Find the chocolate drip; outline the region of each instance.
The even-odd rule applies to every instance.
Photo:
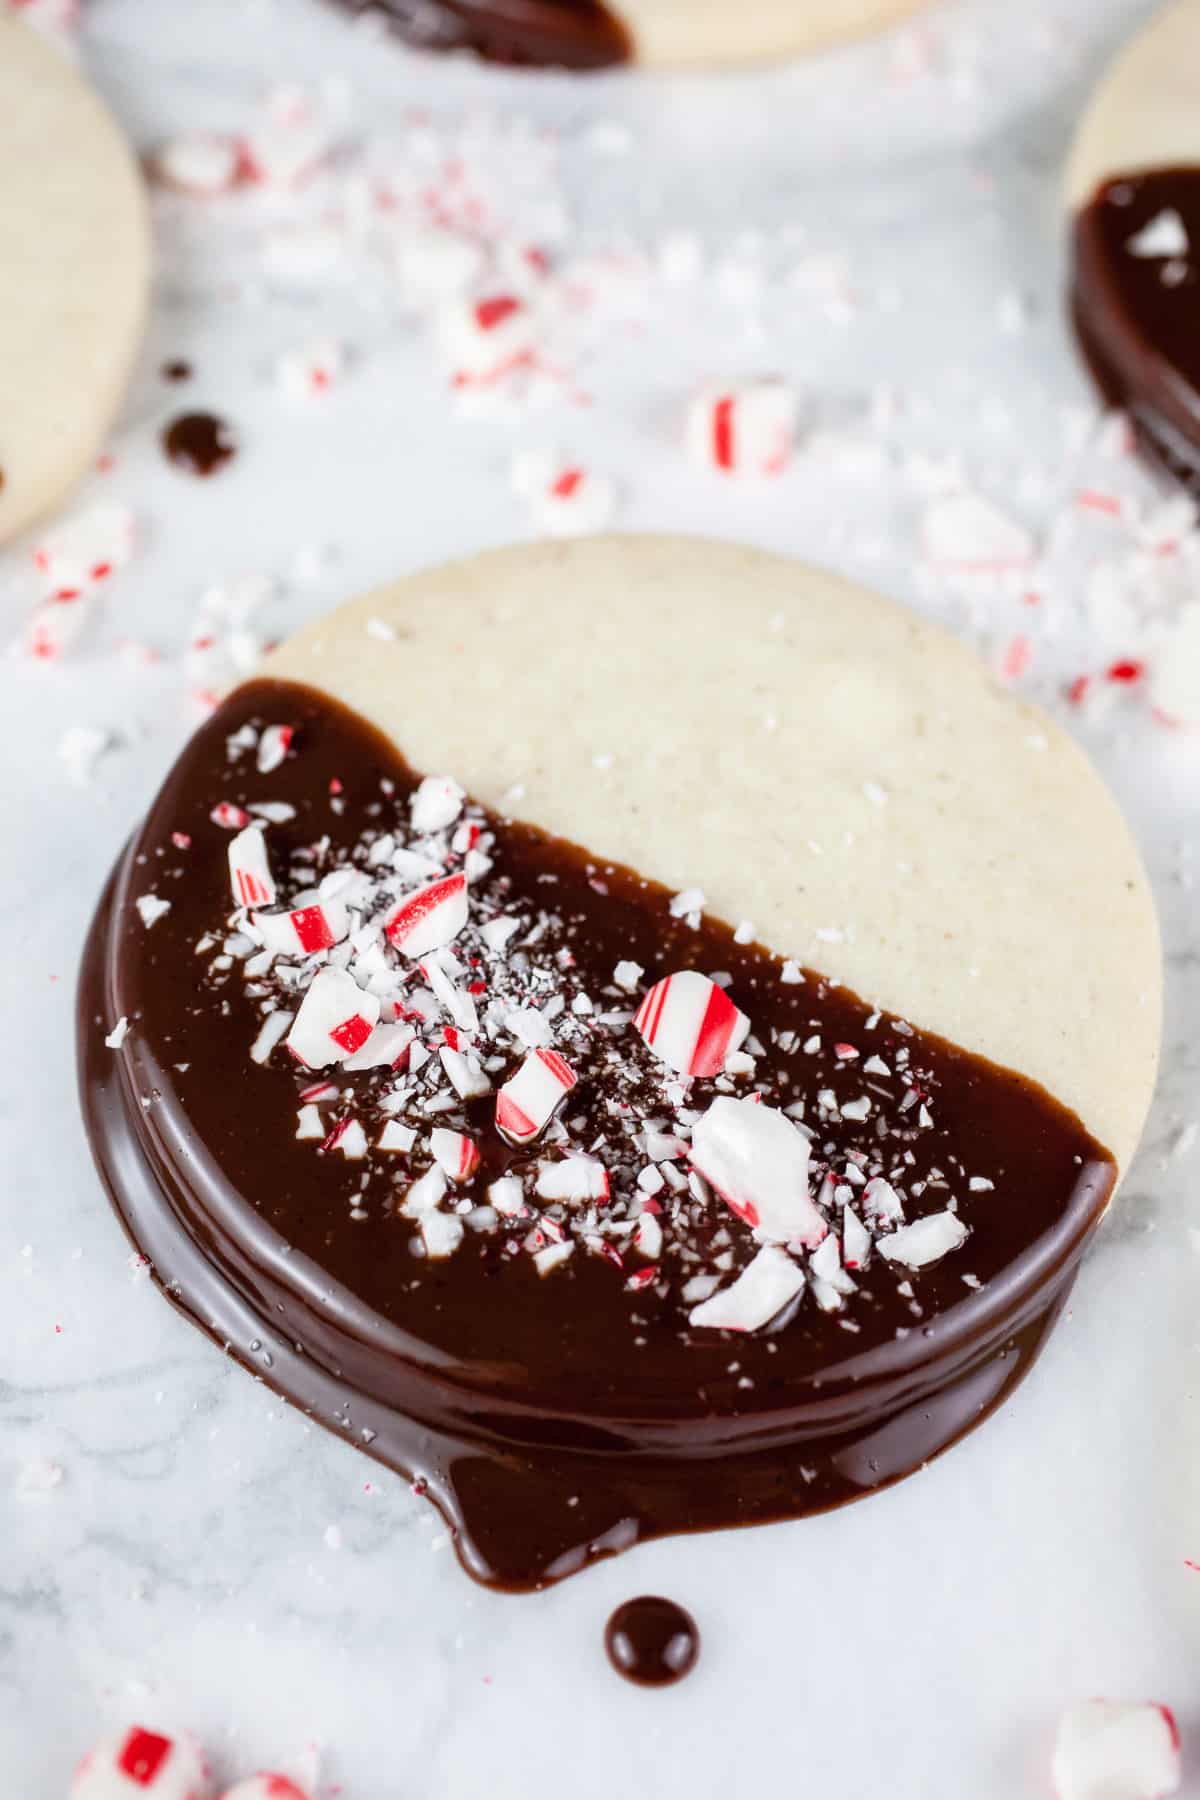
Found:
[[[207,477],[225,465],[236,454],[236,444],[232,428],[222,418],[207,412],[198,411],[177,416],[163,430],[162,441],[167,460],[197,476]]]
[[[627,29],[600,0],[338,0],[357,13],[384,19],[390,28],[418,48],[443,51],[472,51],[488,60],[511,65],[555,66],[577,70],[596,69],[630,61],[633,47]]]
[[[700,1652],[700,1633],[691,1613],[668,1598],[642,1595],[623,1604],[613,1612],[606,1627],[605,1644],[612,1665],[622,1676],[639,1685],[656,1687],[670,1685],[685,1677],[694,1667]]]
[[[496,880],[512,912],[539,913],[551,893],[581,982],[600,994],[622,958],[642,964],[647,984],[679,966],[730,972],[730,993],[765,1044],[777,1033],[819,1034],[825,1056],[763,1056],[754,1082],[770,1105],[787,1106],[823,1086],[840,1102],[862,1093],[863,1077],[831,1047],[858,1043],[911,1068],[935,1115],[936,1130],[897,1125],[912,1165],[910,1218],[945,1208],[950,1185],[969,1236],[961,1252],[910,1274],[874,1256],[844,1316],[803,1300],[759,1333],[740,1335],[691,1327],[679,1279],[632,1290],[612,1261],[582,1251],[544,1279],[503,1232],[470,1235],[446,1262],[414,1260],[410,1225],[395,1211],[397,1172],[323,1153],[295,1137],[300,1074],[282,1049],[260,1067],[247,1058],[260,1018],[241,978],[212,990],[195,946],[229,915],[227,836],[209,818],[215,803],[287,802],[296,817],[270,827],[273,854],[283,859],[327,837],[340,860],[406,813],[417,778],[383,736],[323,695],[292,684],[257,681],[236,691],[187,746],[109,882],[87,945],[78,1000],[82,1106],[100,1171],[124,1225],[170,1299],[245,1366],[311,1416],[419,1484],[445,1514],[468,1572],[498,1588],[540,1587],[649,1536],[799,1516],[864,1495],[909,1473],[981,1421],[1024,1374],[1067,1296],[1078,1258],[1114,1187],[1115,1165],[1075,1118],[1035,1084],[883,1014],[815,975],[788,984],[775,957],[706,917],[696,929],[670,914],[667,890],[527,826],[489,817]],[[226,748],[238,728],[286,720],[294,726],[293,754],[267,778]],[[582,1148],[614,1125],[600,1062],[572,1093],[569,1124]],[[503,1145],[486,1102],[475,1102],[485,1181],[538,1155]],[[692,1228],[703,1250],[705,1233],[732,1224],[735,1269],[755,1254],[752,1236],[716,1201]],[[879,1119],[836,1125],[839,1157],[878,1143]],[[171,908],[147,929],[135,905],[151,889]],[[131,1030],[117,1053],[103,1039],[123,1014]]]
[[[1107,181],[1075,220],[1071,310],[1080,346],[1106,402],[1127,411],[1142,452],[1193,491],[1200,494],[1200,336],[1195,325],[1200,299],[1200,169],[1180,166]],[[1164,211],[1177,213],[1191,248],[1183,257],[1138,255],[1129,247],[1130,240]]]

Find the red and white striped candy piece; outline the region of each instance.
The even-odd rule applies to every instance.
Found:
[[[347,1072],[355,1072],[381,1067],[402,1068],[407,1063],[411,1046],[416,1034],[410,1025],[400,1022],[377,1025],[360,1049],[344,1059],[343,1065]]]
[[[515,492],[528,501],[536,526],[548,535],[566,537],[600,532],[609,525],[616,509],[617,493],[612,481],[591,471],[578,462],[547,452],[528,452],[516,458],[512,470],[512,484]]]
[[[514,295],[494,294],[483,298],[449,306],[444,313],[441,336],[446,353],[457,375],[472,381],[493,380],[529,359],[535,347],[537,334],[535,317],[528,305]]]
[[[351,976],[343,970],[328,967],[320,969],[307,990],[285,1042],[292,1054],[307,1067],[322,1068],[353,1055],[367,1044],[379,1016],[380,1002],[377,997],[360,989]]]
[[[1177,1791],[1181,1780],[1180,1738],[1172,1712],[1164,1705],[1094,1699],[1067,1709],[1060,1718],[1052,1764],[1052,1774],[1057,1800],[1158,1800]]]
[[[96,606],[95,589],[77,589],[53,595],[37,604],[29,615],[25,628],[24,647],[26,655],[38,661],[53,661],[63,655],[82,631]]]
[[[70,1800],[210,1800],[213,1792],[206,1758],[197,1742],[186,1734],[172,1738],[135,1726],[117,1737],[102,1742],[86,1755],[76,1770],[69,1792]]]
[[[222,1800],[310,1800],[309,1793],[287,1777],[278,1773],[262,1772],[237,1783],[222,1795]]]
[[[286,912],[253,914],[253,924],[262,936],[264,947],[284,955],[307,955],[332,947],[346,937],[349,931],[349,917],[346,907],[335,899]]]
[[[529,1143],[544,1129],[565,1097],[576,1084],[576,1076],[564,1059],[551,1049],[535,1048],[525,1057],[517,1071],[501,1088],[497,1094],[495,1119],[498,1130],[511,1141],[518,1144]]]
[[[769,1244],[762,1247],[733,1283],[694,1307],[689,1315],[690,1325],[712,1329],[755,1331],[768,1323],[805,1287],[805,1273],[778,1245]]]
[[[810,1148],[808,1139],[783,1113],[756,1100],[719,1096],[692,1128],[691,1165],[705,1178],[739,1217],[769,1240],[816,1246],[828,1229],[810,1194],[808,1183]]]
[[[96,504],[53,528],[35,546],[32,554],[35,565],[53,594],[61,594],[84,589],[102,582],[132,556],[135,540],[135,518],[129,509],[109,504]]]
[[[655,1054],[677,1072],[689,1076],[711,1077],[720,1073],[728,1055],[739,1047],[750,1031],[750,1020],[736,1008],[723,989],[701,973],[689,970],[665,977],[647,992],[634,1018],[634,1026]]]
[[[236,905],[248,908],[271,907],[276,901],[276,887],[271,873],[263,830],[259,825],[250,825],[241,831],[229,844],[228,857],[233,897]]]
[[[775,379],[762,379],[735,385],[706,387],[693,400],[688,415],[687,438],[689,451],[695,460],[726,474],[741,476],[773,476],[779,474],[790,460],[794,444],[798,409],[795,395],[787,385]]]
[[[445,1128],[435,1128],[431,1134],[431,1147],[435,1158],[450,1180],[456,1183],[463,1183],[471,1179],[479,1165],[480,1155],[477,1143],[468,1135]]]
[[[220,802],[212,808],[209,816],[211,821],[223,829],[238,831],[251,823],[251,815],[241,807],[229,802]]]
[[[291,724],[282,723],[269,725],[263,729],[257,746],[256,764],[260,773],[272,773],[284,763],[295,735],[295,729]]]
[[[402,898],[384,921],[384,930],[393,946],[411,958],[420,957],[451,942],[468,920],[468,895],[465,875],[460,872],[430,882]]]

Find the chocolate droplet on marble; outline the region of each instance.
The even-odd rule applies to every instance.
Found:
[[[700,1632],[692,1615],[680,1605],[662,1596],[640,1596],[622,1604],[612,1613],[605,1630],[605,1646],[615,1671],[636,1684],[655,1687],[670,1685],[686,1676],[697,1663],[700,1647]]]
[[[169,461],[195,475],[206,477],[214,473],[232,459],[237,448],[232,429],[226,421],[209,412],[193,412],[178,416],[165,427],[162,439],[164,449]]]

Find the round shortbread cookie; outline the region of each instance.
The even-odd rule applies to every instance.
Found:
[[[381,728],[416,769],[449,771],[479,800],[677,889],[702,888],[708,911],[731,922],[750,919],[761,942],[971,1051],[1034,1079],[1074,1111],[1126,1170],[1140,1135],[1156,1075],[1161,1015],[1160,947],[1154,906],[1134,842],[1114,802],[1079,748],[1042,713],[1000,688],[968,648],[906,610],[836,577],[774,555],[702,540],[626,537],[501,550],[407,579],[350,604],[301,631],[269,657],[264,673],[319,687]]]
[[[1084,207],[1106,180],[1147,170],[1200,164],[1200,0],[1174,0],[1120,53],[1093,94],[1077,132],[1067,166],[1064,191],[1069,208]]]
[[[116,125],[102,104],[69,63],[13,17],[0,15],[0,230],[5,272],[0,294],[0,542],[11,537],[58,502],[89,465],[115,417],[141,333],[147,304],[150,258],[147,209],[136,164]]]

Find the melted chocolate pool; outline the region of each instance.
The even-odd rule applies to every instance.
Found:
[[[195,475],[202,477],[210,476],[232,459],[236,452],[236,440],[232,429],[225,420],[209,412],[198,411],[180,415],[168,423],[162,434],[163,448],[169,461]]]
[[[1200,254],[1200,168],[1179,167],[1106,181],[1075,222],[1072,309],[1078,340],[1107,403],[1126,409],[1142,450],[1177,479],[1200,494]],[[1183,226],[1189,249],[1181,255],[1139,255],[1130,243],[1163,213],[1176,215]]]
[[[633,51],[627,30],[600,0],[338,0],[355,12],[384,19],[391,29],[419,48],[446,51],[468,50],[493,61],[513,65],[548,65],[581,70],[594,69],[628,61]]]
[[[609,1618],[605,1634],[605,1646],[615,1671],[638,1685],[657,1687],[673,1684],[688,1674],[696,1664],[700,1649],[700,1632],[692,1615],[674,1601],[658,1596],[641,1596],[620,1605]]]
[[[188,744],[107,886],[86,951],[78,1000],[81,1095],[98,1167],[125,1227],[171,1301],[266,1384],[419,1486],[444,1513],[467,1571],[498,1588],[535,1588],[652,1536],[798,1516],[863,1496],[914,1470],[981,1420],[1023,1375],[1065,1300],[1081,1251],[1114,1186],[1114,1163],[1077,1120],[1036,1085],[870,1007],[817,975],[788,980],[779,960],[712,919],[675,918],[666,890],[531,828],[468,807],[452,868],[473,840],[492,858],[471,884],[473,919],[503,914],[521,921],[508,951],[489,962],[468,930],[456,941],[481,1012],[528,985],[579,1080],[562,1111],[565,1143],[604,1160],[611,1193],[588,1212],[532,1197],[545,1142],[515,1149],[493,1129],[494,1096],[441,1108],[437,1050],[421,1074],[400,1077],[401,1117],[419,1130],[411,1154],[349,1157],[338,1147],[353,1119],[373,1145],[398,1075],[333,1071],[314,1142],[297,1134],[301,1095],[315,1080],[279,1045],[254,1062],[248,1053],[277,994],[229,925],[228,832],[211,817],[215,806],[275,809],[266,839],[284,900],[349,862],[366,876],[402,845],[417,778],[385,738],[322,694],[292,684],[258,681],[238,689]],[[969,1235],[953,1254],[913,1271],[873,1251],[844,1301],[814,1285],[757,1333],[701,1330],[688,1317],[704,1286],[729,1282],[757,1251],[751,1232],[711,1193],[686,1181],[685,1147],[658,1146],[660,1254],[641,1254],[631,1233],[645,1200],[650,1116],[672,1129],[663,1068],[628,1023],[639,990],[679,967],[728,972],[730,995],[753,1023],[754,1072],[738,1088],[803,1118],[813,1137],[813,1189],[832,1218],[848,1203],[864,1213],[863,1179],[881,1170],[903,1190],[907,1221],[954,1208]],[[427,1257],[400,1205],[430,1161],[429,1126],[459,1126],[477,1139],[483,1162],[464,1194],[465,1233],[454,1255]],[[473,1212],[501,1171],[523,1176],[530,1209],[521,1220]],[[280,724],[293,728],[285,760],[256,767],[257,733]],[[673,1095],[699,1114],[730,1079],[722,1076]],[[524,1046],[497,1036],[493,1084],[509,1079]],[[531,1252],[562,1237],[573,1252],[545,1274]],[[613,983],[619,962],[641,964],[632,995]],[[116,1052],[103,1039],[123,1015],[130,1031]],[[146,896],[171,904],[148,924]]]

